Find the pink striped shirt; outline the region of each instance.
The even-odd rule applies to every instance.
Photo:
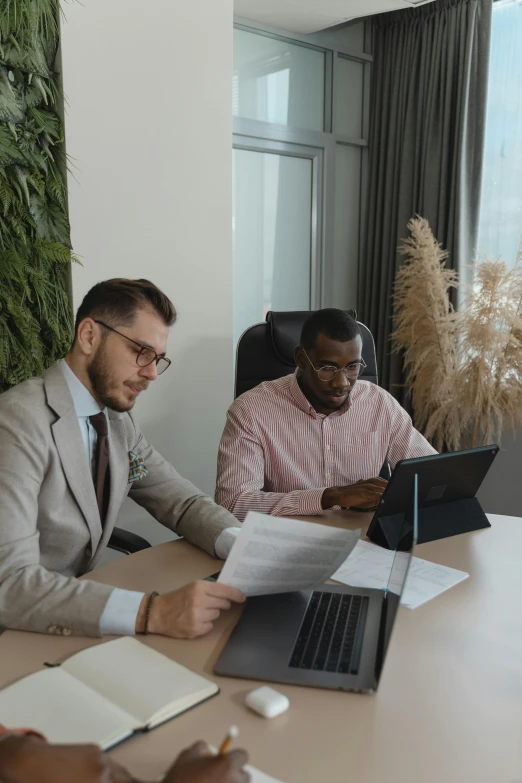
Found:
[[[275,515],[317,515],[325,513],[320,503],[325,488],[350,485],[359,480],[378,476],[383,465],[387,460],[393,470],[398,460],[437,453],[413,426],[410,416],[388,392],[372,383],[359,379],[343,407],[329,415],[318,414],[303,394],[296,380],[296,374],[292,374],[260,385],[237,398],[229,409],[219,449],[216,500],[242,521],[249,509]]]

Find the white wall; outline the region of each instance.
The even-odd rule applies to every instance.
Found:
[[[63,5],[66,18],[62,26],[63,79],[67,102],[66,141],[74,172],[69,177],[69,197],[73,244],[84,265],[73,270],[74,307],[95,282],[114,276],[147,277],[163,289],[175,303],[180,317],[172,332],[168,351],[174,365],[153,385],[135,408],[145,434],[182,474],[210,494],[214,489],[216,455],[226,410],[232,399],[231,103],[232,46],[232,0],[85,0]],[[157,522],[139,526],[146,513],[130,502],[124,509],[125,523],[154,541],[160,540]]]
[[[477,495],[485,512],[513,516],[522,517],[522,484],[520,479],[522,463],[522,435],[521,431],[513,432],[506,427],[503,433],[500,445],[500,449]]]

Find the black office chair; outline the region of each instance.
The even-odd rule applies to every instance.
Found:
[[[264,381],[273,380],[295,371],[294,352],[295,348],[300,342],[300,336],[303,325],[312,312],[306,311],[280,312],[269,311],[267,315],[266,322],[254,325],[245,331],[238,342],[236,360],[235,398]],[[375,344],[373,336],[367,326],[358,321],[363,341],[362,356],[366,364],[361,379],[378,384]],[[391,477],[390,466],[385,462],[379,475],[387,480]],[[357,319],[356,310],[347,310],[348,314]]]
[[[267,380],[272,380],[295,371],[294,348],[299,344],[301,330],[305,320],[310,316],[310,311],[297,311],[293,312],[269,312],[265,322],[253,326],[246,330],[239,341],[237,349],[235,392],[236,397]],[[137,534],[115,527],[108,544],[110,548],[125,554],[130,554],[152,546],[148,542]],[[372,334],[364,324],[359,323],[363,339],[363,357],[367,365],[360,378],[378,384],[377,374],[375,347]],[[356,311],[348,310],[349,314],[356,318]]]
[[[280,312],[271,312],[267,313],[266,322],[254,325],[245,331],[238,342],[236,360],[235,397],[253,388],[264,381],[273,380],[295,371],[294,349],[300,342],[300,335],[304,323],[312,313],[308,311]],[[367,365],[360,378],[378,384],[375,346],[372,334],[364,324],[359,322],[363,340],[362,356]],[[348,314],[356,319],[356,310],[347,310]]]
[[[151,547],[150,543],[139,535],[123,529],[115,527],[112,533],[107,546],[112,549],[126,555],[134,553]]]

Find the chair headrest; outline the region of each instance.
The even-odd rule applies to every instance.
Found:
[[[300,337],[302,328],[305,322],[311,314],[309,311],[277,312],[269,311],[266,318],[270,332],[271,339],[275,352],[280,360],[293,368],[295,366],[294,355],[295,348],[300,342]],[[355,319],[357,315],[355,310],[348,310],[347,313]]]

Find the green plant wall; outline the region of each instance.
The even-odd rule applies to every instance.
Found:
[[[62,123],[56,111],[62,102],[59,80],[53,69],[59,40],[59,0],[0,0],[0,392],[29,377],[39,374],[56,359],[64,355],[71,344],[73,319],[67,288],[70,264],[74,259],[71,248],[64,176],[65,164]]]

